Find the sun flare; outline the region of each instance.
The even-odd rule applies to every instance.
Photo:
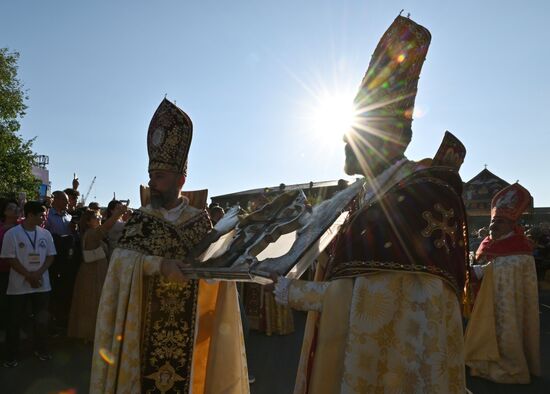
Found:
[[[315,97],[315,102],[308,117],[310,121],[312,130],[320,139],[332,141],[341,140],[342,136],[350,129],[354,122],[355,113],[353,103],[353,95],[339,93],[333,94],[326,92]]]

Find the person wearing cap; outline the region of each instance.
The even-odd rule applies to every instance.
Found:
[[[274,291],[277,302],[310,312],[307,323],[294,393],[369,393],[380,392],[465,393],[465,373],[462,324],[460,303],[466,268],[467,238],[464,206],[461,198],[462,184],[458,171],[465,155],[464,146],[451,133],[446,133],[442,144],[434,158],[416,162],[406,159],[404,152],[411,138],[412,116],[419,75],[432,37],[428,30],[409,19],[398,16],[380,40],[355,100],[358,115],[354,127],[345,136],[345,171],[350,175],[359,174],[365,177],[364,190],[357,196],[349,215],[329,250],[327,266],[317,270],[315,282],[278,278]]]
[[[540,375],[540,367],[538,289],[535,262],[533,255],[533,244],[524,234],[518,221],[531,202],[531,196],[525,188],[516,183],[498,192],[493,198],[491,204],[491,219],[488,236],[483,240],[476,253],[476,259],[479,264],[471,266],[477,278],[482,279],[481,287],[475,301],[471,317],[465,333],[466,361],[472,376],[478,376],[498,383],[519,384],[529,384],[531,375]]]
[[[186,179],[187,159],[192,137],[192,123],[186,113],[165,98],[157,109],[150,123],[147,138],[149,161],[149,173],[150,203],[133,212],[111,256],[98,310],[90,386],[90,393],[223,393],[234,394],[249,393],[249,388],[242,330],[236,288],[234,282],[210,283],[200,280],[188,280],[180,270],[191,251],[213,229],[207,211],[191,207],[187,199],[181,196],[181,189]]]

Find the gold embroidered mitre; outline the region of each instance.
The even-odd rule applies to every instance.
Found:
[[[442,142],[433,160],[433,165],[449,167],[459,172],[459,170],[464,161],[466,153],[466,148],[458,138],[448,131],[446,131]]]
[[[192,138],[192,122],[188,115],[174,104],[166,99],[163,99],[152,118],[149,126],[147,138],[147,143],[149,159],[148,171],[161,170],[174,172],[181,174],[186,175],[187,171],[187,160]]]
[[[406,148],[411,139],[412,133],[411,126],[418,81],[422,66],[426,56],[431,39],[431,34],[427,29],[407,18],[398,16],[383,35],[378,44],[373,54],[368,68],[354,102],[359,126],[354,128],[357,133],[365,132],[377,135],[383,138],[394,142]]]

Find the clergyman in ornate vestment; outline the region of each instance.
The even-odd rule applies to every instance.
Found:
[[[476,298],[465,336],[466,352],[466,363],[470,368],[471,375],[485,378],[500,383],[523,384],[530,383],[530,375],[540,375],[540,362],[539,343],[540,339],[538,289],[535,261],[533,255],[533,244],[524,234],[522,228],[517,224],[518,220],[529,205],[531,197],[528,191],[517,183],[502,189],[494,196],[491,205],[491,213],[490,234],[481,243],[476,253],[476,260],[481,264],[472,266],[477,277],[483,280]]]
[[[464,351],[460,302],[466,269],[467,244],[464,206],[461,197],[462,182],[457,172],[466,154],[463,145],[448,132],[435,158],[416,162],[406,160],[404,151],[411,138],[412,115],[419,74],[427,52],[431,37],[428,30],[407,18],[399,16],[384,34],[376,49],[355,101],[359,116],[353,128],[346,135],[346,173],[365,175],[365,185],[333,245],[325,273],[316,272],[316,282],[279,278],[275,287],[276,301],[309,312],[294,393],[315,394],[397,392],[430,393],[465,393]]]
[[[98,312],[90,388],[91,393],[222,393],[240,394],[249,392],[248,377],[237,293],[233,283],[213,284],[195,280],[186,280],[178,268],[191,250],[212,229],[207,211],[192,208],[180,192],[186,177],[187,158],[192,136],[192,123],[186,113],[164,98],[152,119],[147,136],[151,198],[151,204],[137,210],[126,225],[122,236],[111,257]]]

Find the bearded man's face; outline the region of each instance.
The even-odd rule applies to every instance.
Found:
[[[150,188],[151,204],[152,207],[157,209],[164,206],[168,205],[178,199],[179,197],[182,184],[181,179],[182,175],[172,172],[160,170],[154,170],[149,172],[149,177],[150,179],[148,184]]]
[[[389,144],[381,138],[361,132],[353,131],[344,136],[345,148],[345,163],[344,170],[349,175],[363,175],[369,178],[376,176],[391,164],[396,153],[388,149]]]

